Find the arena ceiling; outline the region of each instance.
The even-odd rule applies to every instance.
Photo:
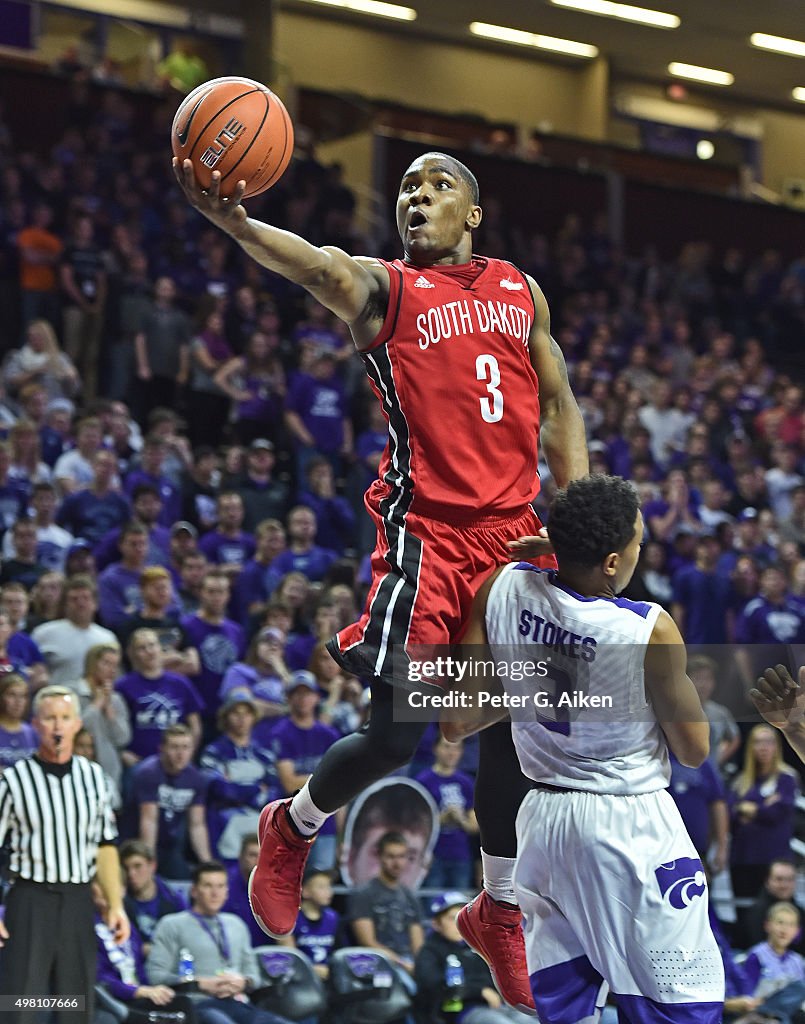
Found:
[[[320,6],[303,0],[284,0],[276,6],[400,32],[415,34],[523,53],[525,48],[478,40],[468,33],[469,22],[479,21],[596,45],[610,63],[613,78],[638,78],[666,84],[674,80],[666,68],[672,60],[733,73],[734,85],[723,87],[686,83],[687,87],[727,99],[732,98],[805,112],[805,106],[792,99],[792,89],[805,86],[805,59],[757,49],[748,42],[751,33],[764,33],[805,41],[805,0],[659,0],[631,0],[640,5],[680,16],[680,27],[669,30],[649,27],[558,7],[546,0],[394,0],[418,10],[415,22],[395,22]],[[580,59],[559,57],[534,50],[535,58],[578,64]]]

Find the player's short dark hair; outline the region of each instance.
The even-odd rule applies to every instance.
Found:
[[[610,553],[623,551],[634,536],[634,522],[641,504],[635,486],[618,476],[593,475],[574,481],[556,494],[551,506],[548,521],[548,533],[560,565],[596,568]]]
[[[448,162],[453,168],[456,174],[465,184],[470,194],[473,205],[478,205],[480,201],[480,191],[477,179],[470,169],[462,162],[452,155],[439,151],[432,151],[422,155],[431,158],[436,157],[441,158]]]

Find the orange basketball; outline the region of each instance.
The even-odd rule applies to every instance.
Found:
[[[278,181],[290,161],[294,143],[293,124],[281,100],[264,85],[246,78],[225,77],[209,81],[197,87],[181,103],[173,120],[171,140],[174,155],[181,161],[188,158],[192,161],[196,178],[202,188],[209,187],[213,170],[221,173],[220,194],[230,196],[239,180],[246,180],[245,197],[254,196],[268,189]]]

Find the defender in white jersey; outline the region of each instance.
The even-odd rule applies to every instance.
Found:
[[[540,570],[527,563],[510,564],[495,572],[480,589],[463,649],[473,657],[483,644],[486,664],[496,665],[496,681],[477,673],[473,702],[441,725],[449,740],[472,733],[511,711],[513,735],[522,769],[534,786],[519,808],[515,889],[524,914],[528,968],[538,1014],[543,1024],[595,1024],[610,988],[625,1024],[716,1024],[722,1019],[724,992],[723,964],[709,925],[705,871],[667,788],[670,776],[668,745],[683,764],[698,767],[708,755],[709,729],[696,692],[686,673],[686,651],[673,619],[658,606],[616,597],[632,577],[644,531],[636,490],[621,478],[597,476],[575,481],[553,501],[548,528],[560,570]],[[491,711],[483,692],[498,699],[499,706]]]

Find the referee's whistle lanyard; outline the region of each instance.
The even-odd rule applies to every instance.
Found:
[[[214,943],[220,954],[224,962],[226,969],[231,967],[230,955],[231,951],[230,946],[224,925],[220,917],[216,915],[213,919],[217,926],[218,935],[216,935],[206,919],[194,911],[191,911],[192,916],[198,921],[204,930]]]

